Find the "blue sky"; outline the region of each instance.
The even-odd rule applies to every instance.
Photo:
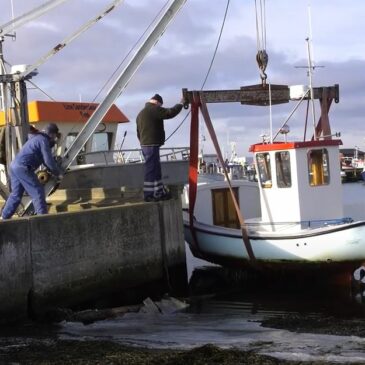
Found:
[[[333,132],[341,132],[345,148],[357,145],[365,151],[364,115],[365,103],[365,49],[363,37],[364,27],[365,2],[357,0],[326,0],[306,2],[295,0],[266,0],[267,51],[269,55],[268,75],[270,82],[291,85],[307,83],[306,71],[294,67],[306,64],[306,38],[309,32],[308,19],[308,4],[311,10],[314,56],[316,64],[326,66],[315,70],[314,85],[321,86],[340,84],[340,103],[332,106],[330,116]],[[135,131],[135,117],[148,98],[156,92],[164,96],[166,107],[179,101],[182,88],[196,89],[200,88],[215,46],[227,0],[189,0],[137,73],[122,96],[116,102],[132,121],[120,131],[128,130],[125,147],[138,147]],[[92,100],[151,20],[166,1],[127,0],[118,9],[39,69],[39,75],[34,81],[56,100]],[[259,75],[255,59],[256,51],[256,34],[254,0],[231,0],[225,28],[218,53],[209,79],[206,85],[207,89],[237,88],[259,82]],[[68,0],[65,4],[17,30],[17,41],[6,40],[4,47],[6,59],[10,64],[33,63],[61,40],[103,9],[110,2],[106,0]],[[222,146],[227,149],[227,141],[235,141],[240,155],[248,155],[248,146],[260,140],[259,135],[269,131],[269,109],[230,104],[210,106],[210,112]],[[189,140],[189,118],[171,139],[167,145],[185,146]],[[278,128],[295,105],[291,104],[273,108],[273,119],[274,129]],[[16,16],[45,2],[45,0],[13,0]],[[292,138],[301,137],[304,118],[303,114],[296,114],[290,122]],[[11,19],[10,0],[1,0],[0,25]],[[181,121],[185,111],[180,116],[166,123],[166,134],[170,134]],[[47,99],[44,95],[36,91],[30,91],[30,99]],[[211,145],[207,141],[205,148],[207,152],[211,152]]]

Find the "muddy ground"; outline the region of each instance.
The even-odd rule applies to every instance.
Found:
[[[277,316],[265,319],[261,323],[262,326],[271,328],[282,329],[300,333],[308,333],[323,334],[343,336],[352,336],[365,337],[365,320],[358,318],[341,318],[330,316],[325,317],[321,316],[321,317],[307,315],[293,314],[282,316]]]
[[[118,345],[110,342],[99,342],[61,341],[57,340],[47,344],[43,343],[35,344],[28,346],[3,349],[0,350],[0,364],[55,365],[133,365],[204,365],[208,364],[233,365],[247,364],[252,365],[275,365],[279,364],[294,365],[305,364],[307,365],[332,364],[328,362],[297,362],[281,360],[267,356],[259,355],[253,352],[245,352],[234,349],[227,350],[221,349],[211,345],[207,345],[187,351],[169,350],[153,350],[127,347]]]

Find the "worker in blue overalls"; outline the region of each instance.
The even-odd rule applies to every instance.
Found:
[[[36,214],[47,214],[47,208],[44,188],[39,181],[35,172],[42,164],[46,166],[51,173],[61,179],[62,177],[62,172],[52,155],[51,149],[60,135],[56,124],[50,123],[45,130],[41,132],[36,130],[24,145],[10,165],[10,176],[11,192],[2,210],[1,219],[10,219],[20,204],[24,191],[26,191],[32,199]]]
[[[165,142],[164,119],[169,119],[173,118],[179,114],[183,107],[183,101],[171,108],[163,108],[163,99],[159,94],[155,94],[145,105],[145,106],[139,113],[137,117],[137,134],[145,161],[144,184],[144,201],[151,202],[170,199],[171,195],[167,190],[162,181],[161,165],[160,160],[160,148]]]

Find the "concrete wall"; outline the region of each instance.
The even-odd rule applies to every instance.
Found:
[[[158,203],[144,203],[53,215],[49,215],[11,221],[0,222],[1,249],[0,256],[0,314],[9,313],[8,303],[10,296],[15,300],[13,307],[20,316],[25,314],[27,303],[27,294],[31,291],[31,303],[35,311],[46,306],[70,306],[94,299],[106,293],[111,293],[122,289],[129,288],[164,278],[175,266],[186,270],[180,199],[174,199]]]
[[[28,294],[32,286],[31,256],[30,249],[30,227],[27,220],[20,220],[0,223],[0,323],[6,322],[10,317],[15,319],[25,317],[27,313],[27,306]]]

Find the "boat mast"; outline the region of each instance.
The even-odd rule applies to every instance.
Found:
[[[0,76],[3,75],[7,74],[4,57],[3,52],[3,48],[4,36],[0,36]],[[6,111],[5,92],[5,85],[2,83],[0,83],[0,110],[2,111]]]
[[[312,27],[311,14],[311,10],[310,6],[308,6],[308,10],[309,30],[309,37],[306,38],[307,46],[308,68],[309,87],[310,91],[311,108],[312,116],[313,132],[314,140],[318,140],[318,137],[316,131],[315,107],[314,103],[313,88],[313,74],[314,66],[312,58]]]
[[[7,72],[3,52],[3,44],[6,36],[15,37],[13,33],[19,27],[37,18],[68,0],[51,0],[46,3],[41,5],[34,9],[8,22],[0,27],[0,78],[1,108],[4,112],[5,118],[5,146],[6,162],[7,168],[18,150],[26,141],[29,129],[27,102],[27,91],[25,82],[26,78],[16,78]],[[27,78],[31,78],[31,73]]]

